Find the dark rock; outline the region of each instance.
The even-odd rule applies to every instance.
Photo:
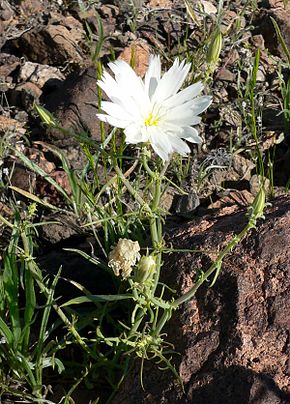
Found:
[[[194,212],[198,207],[200,204],[200,200],[197,192],[193,191],[192,191],[185,195],[178,195],[176,198],[176,202],[175,206],[174,211],[177,215],[185,217],[191,217]]]
[[[224,261],[220,275],[215,285],[211,289],[206,284],[198,290],[195,298],[181,307],[172,318],[167,329],[167,340],[175,344],[175,350],[182,355],[174,357],[175,366],[183,380],[185,389],[184,394],[170,372],[163,373],[151,362],[146,361],[143,373],[144,391],[140,385],[140,363],[136,363],[113,402],[130,404],[132,403],[209,404],[257,404],[286,404],[289,399],[288,391],[289,383],[287,364],[289,353],[289,337],[287,333],[290,323],[288,310],[289,302],[289,287],[290,197],[279,197],[266,212],[266,220],[259,222],[257,229],[250,232],[246,237]],[[206,216],[176,229],[169,238],[175,248],[195,248],[204,251],[217,251],[224,247],[234,235],[242,230],[246,223],[245,211],[229,215],[220,216],[221,212],[216,215]],[[165,263],[164,282],[175,288],[177,283],[178,295],[187,291],[191,286],[198,270],[207,268],[216,257],[215,253],[207,253],[195,255],[184,253],[174,259],[169,257]]]
[[[288,49],[290,49],[290,2],[286,7],[270,8],[270,10],[264,10],[260,12],[255,23],[256,27],[257,27],[255,31],[258,34],[262,34],[265,42],[265,47],[269,49],[272,54],[277,55],[283,58],[286,57],[279,41],[277,37],[275,29],[270,17],[274,18],[278,25],[284,40]]]
[[[35,28],[25,33],[18,38],[10,41],[9,46],[16,52],[20,52],[24,55],[31,61],[38,63],[60,66],[65,63],[72,62],[80,64],[83,64],[84,58],[80,44],[83,38],[82,25],[72,17],[70,17],[70,28],[64,25],[56,25],[50,24],[39,28]]]
[[[8,91],[7,97],[10,103],[14,105],[25,109],[26,110],[31,110],[34,102],[38,103],[40,97],[42,93],[41,89],[35,84],[32,82],[28,82],[17,85],[15,88]]]
[[[263,125],[265,125],[266,126],[268,130],[274,130],[278,132],[279,132],[283,131],[285,127],[284,126],[283,115],[281,115],[281,111],[277,109],[269,108],[268,109],[267,107],[263,109]]]
[[[66,216],[60,214],[56,215],[52,214],[46,218],[46,221],[55,222],[43,225],[41,229],[41,235],[44,241],[48,242],[51,244],[55,244],[70,238],[71,236],[75,236],[79,234],[80,228],[78,224]]]
[[[71,129],[77,134],[84,132],[89,133],[93,139],[100,140],[100,134],[99,123],[96,116],[98,109],[97,104],[98,98],[96,80],[97,80],[95,68],[90,68],[79,73],[75,73],[65,80],[59,89],[52,93],[45,100],[47,109],[55,115],[61,126],[67,129]],[[66,146],[78,143],[69,136],[64,134],[57,130],[48,130],[48,136],[51,141],[59,146]]]
[[[20,164],[16,164],[13,169],[13,172],[11,178],[11,185],[33,194],[35,192],[36,178],[36,174],[27,169],[22,165]],[[17,193],[17,197],[21,200],[24,199],[19,195]]]
[[[72,237],[68,244],[60,244],[54,245],[52,249],[38,257],[38,261],[43,271],[51,275],[56,275],[60,267],[62,268],[62,279],[60,279],[57,285],[56,292],[57,296],[60,296],[60,301],[63,302],[82,294],[73,284],[64,279],[69,279],[79,283],[93,294],[100,294],[115,293],[114,287],[112,283],[111,276],[102,269],[98,267],[80,255],[69,251],[64,251],[65,247],[72,247],[73,243]],[[76,249],[80,244],[80,239],[75,239]],[[90,253],[90,249],[85,252]]]

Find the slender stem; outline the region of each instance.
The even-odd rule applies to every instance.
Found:
[[[154,329],[154,334],[156,335],[160,335],[161,332],[166,323],[169,319],[171,317],[171,313],[172,309],[164,309],[163,313],[160,319],[157,324],[155,331]]]
[[[29,266],[27,265],[24,276],[25,278],[25,293],[26,301],[24,313],[24,320],[26,327],[27,325],[25,332],[23,336],[23,349],[25,353],[28,351],[29,345],[29,340],[32,320],[36,305],[36,299],[34,285],[34,280],[33,275],[29,269]],[[23,242],[23,246],[25,251],[29,253],[28,257],[33,255],[32,246],[32,241],[30,237],[28,238],[25,233],[21,232],[20,234]]]
[[[131,329],[130,328],[129,339],[130,337],[131,336],[135,334],[143,320],[144,317],[146,313],[145,309],[141,308],[139,309],[138,310],[138,314],[137,312],[136,320],[133,325]]]
[[[131,194],[141,206],[142,207],[146,209],[147,211],[151,213],[151,210],[149,206],[138,193],[131,185],[129,181],[126,178],[118,166],[114,166],[115,170],[121,180]]]
[[[154,284],[152,290],[152,294],[153,296],[157,288],[160,276],[160,272],[162,257],[162,253],[160,250],[162,243],[162,223],[160,217],[157,212],[159,207],[161,195],[161,189],[162,179],[163,175],[152,171],[148,165],[146,149],[142,152],[142,163],[144,168],[149,175],[153,181],[153,199],[151,208],[153,214],[150,220],[150,228],[152,244],[153,248],[156,253],[156,270],[154,278]],[[165,172],[167,166],[166,164],[163,170]]]

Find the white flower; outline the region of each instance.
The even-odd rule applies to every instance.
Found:
[[[190,65],[175,59],[173,66],[161,76],[161,65],[159,56],[151,56],[150,58],[148,70],[143,81],[125,61],[119,60],[108,64],[115,76],[115,80],[106,70],[98,84],[109,97],[112,102],[103,101],[100,108],[107,114],[97,114],[99,119],[116,127],[124,129],[127,144],[136,144],[142,142],[150,142],[155,152],[164,160],[168,160],[171,153],[177,152],[183,156],[190,152],[190,148],[182,139],[195,143],[202,143],[197,131],[192,125],[200,124],[201,119],[198,115],[206,109],[211,103],[211,96],[197,96],[203,90],[203,85],[200,81],[180,91],[179,91],[190,69]]]

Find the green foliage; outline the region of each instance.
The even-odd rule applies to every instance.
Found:
[[[36,204],[31,204],[24,217],[15,206],[14,224],[8,223],[11,230],[11,238],[8,248],[3,257],[3,270],[0,274],[0,333],[1,337],[0,354],[1,368],[0,372],[1,394],[8,392],[20,397],[32,399],[45,399],[43,388],[43,373],[45,368],[52,367],[60,373],[63,369],[63,364],[55,355],[57,348],[57,343],[50,339],[50,332],[48,325],[56,285],[59,278],[59,273],[52,282],[43,277],[33,258],[34,244],[33,240],[34,230],[32,222],[36,212]],[[36,296],[39,291],[44,289],[48,291],[42,309],[38,308]],[[25,382],[30,386],[31,393],[21,394],[22,387]],[[7,221],[0,216],[1,220],[7,225]],[[35,334],[35,326],[37,322],[37,334]],[[41,402],[49,403],[48,399]]]

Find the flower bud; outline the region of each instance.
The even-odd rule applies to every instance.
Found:
[[[55,119],[51,113],[48,110],[41,106],[35,103],[34,104],[34,109],[36,110],[40,117],[43,123],[51,127],[58,127],[57,123]]]
[[[262,217],[265,205],[265,191],[263,186],[261,186],[259,191],[256,196],[252,204],[252,216],[254,216],[256,218]]]
[[[142,256],[138,264],[135,276],[135,280],[139,283],[143,283],[144,282],[154,274],[156,266],[156,264],[155,260],[152,255],[148,255],[150,256]]]
[[[218,62],[219,58],[222,48],[223,40],[221,32],[218,29],[213,35],[212,39],[209,46],[207,54],[207,62],[209,66],[210,69],[213,70]]]

